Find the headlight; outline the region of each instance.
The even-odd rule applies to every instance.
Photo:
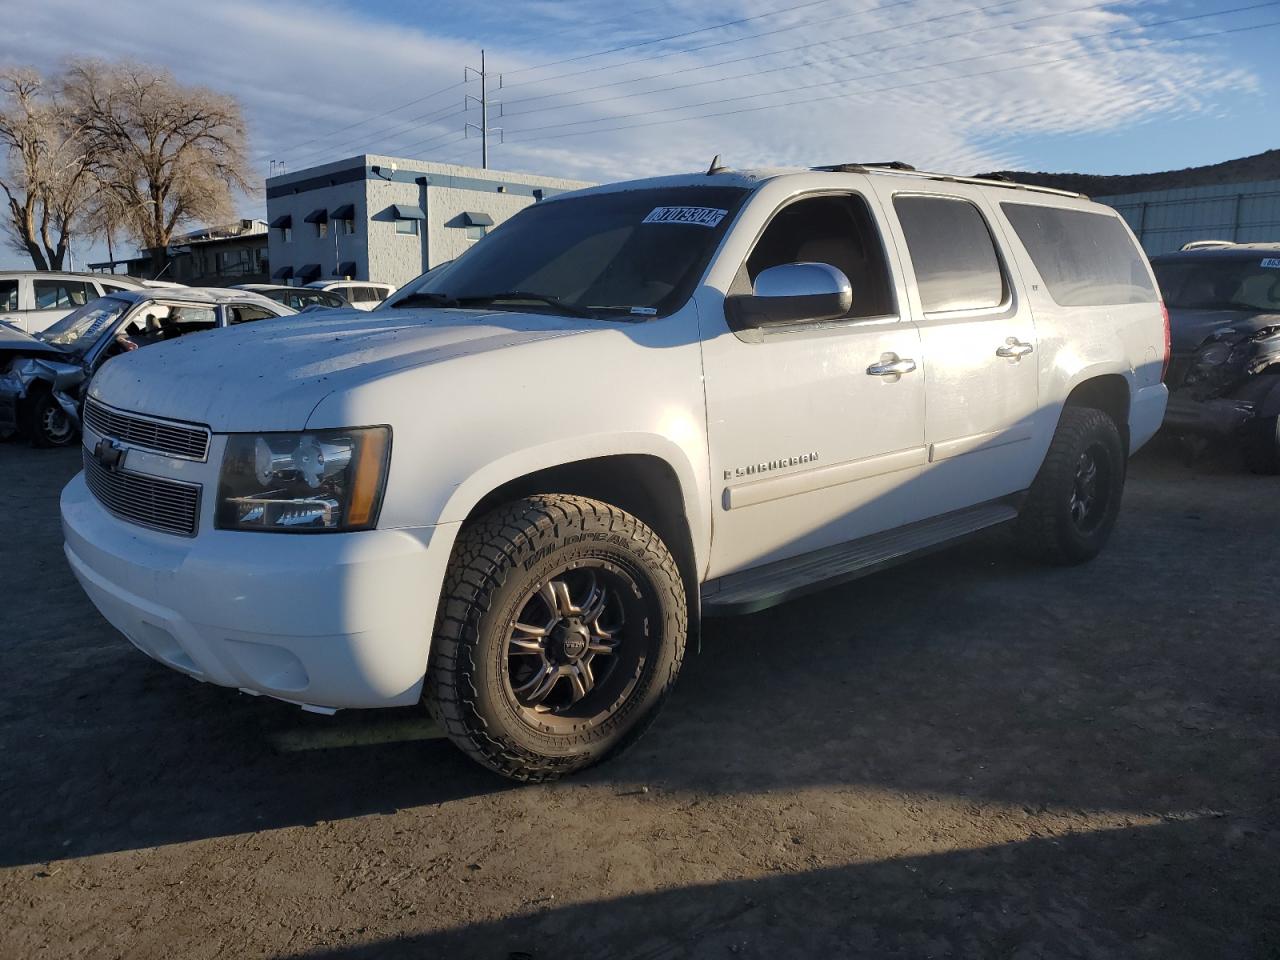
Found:
[[[339,532],[371,529],[376,523],[386,477],[390,448],[390,429],[384,426],[352,429],[311,431],[300,433],[235,434],[229,438],[222,463],[215,526],[220,529],[284,532]]]

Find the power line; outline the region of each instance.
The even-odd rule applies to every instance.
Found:
[[[288,154],[317,141],[389,115],[407,107],[427,100],[465,85],[467,81],[463,80],[438,89],[422,96],[398,105],[380,113],[329,131],[287,149],[273,148],[259,152],[258,158],[264,157],[271,153]]]
[[[1266,2],[1225,10],[1174,18],[1126,27],[1090,35],[1043,42],[1009,50],[999,51],[930,64],[905,67],[889,71],[881,71],[815,83],[805,84],[763,92],[710,100],[667,108],[658,108],[635,113],[587,119],[542,126],[514,129],[508,132],[513,133],[563,129],[569,127],[627,119],[661,113],[738,102],[786,93],[804,91],[845,84],[850,82],[877,78],[920,69],[930,69],[987,59],[1068,43],[1078,43],[1140,30],[1238,13],[1280,5],[1280,0],[1266,0]],[[528,138],[511,142],[527,142]]]
[[[616,47],[507,71],[508,74],[524,73],[566,63],[575,62],[622,51],[665,42],[711,31],[739,25],[777,15],[832,2],[834,0],[807,0],[805,2],[755,15],[737,19],[666,36],[622,45]]]
[[[465,113],[465,109],[459,111],[453,104],[409,119],[403,122],[372,134],[373,137],[380,138],[379,142],[386,142],[389,138],[398,136],[414,127],[422,125],[435,126]],[[355,137],[341,141],[336,145],[324,143],[305,151],[300,154],[295,153],[290,155],[296,162],[299,158],[326,152],[343,152],[346,144],[367,143],[370,135],[360,134]]]
[[[833,1],[829,0],[809,0],[801,4],[665,37],[652,39],[542,64],[518,68],[507,73],[523,73],[562,63],[574,62],[625,50],[667,41],[740,24]],[[292,154],[301,148],[324,138],[362,125],[373,120],[387,116],[451,90],[456,89],[471,81],[465,79],[422,96],[402,103],[377,114],[332,130],[287,148],[269,148],[255,153],[255,158],[260,159],[272,153],[283,154]]]
[[[849,54],[781,66],[642,91],[598,98],[566,104],[534,108],[508,114],[511,118],[546,111],[565,109],[663,93],[735,80],[758,77],[768,74],[865,57],[872,54],[894,51],[1021,25],[1054,17],[1083,12],[1107,6],[1112,0],[1103,0],[1085,6],[974,29],[966,30],[879,47],[873,47]],[[830,41],[818,41],[778,51],[737,58],[712,65],[717,66],[757,59],[852,39],[953,17],[958,14],[947,14],[859,35]],[[988,7],[974,8],[964,12],[980,12],[1007,5],[1021,0],[1003,0]],[[691,72],[705,68],[700,67],[687,71],[670,71],[643,79],[657,79],[679,72]]]
[[[1117,49],[1099,51],[1095,50],[1027,64],[1019,64],[966,75],[938,78],[851,92],[844,92],[782,103],[739,108],[725,111],[579,131],[515,139],[511,142],[515,144],[625,130],[737,115],[747,113],[849,98],[865,94],[892,92],[939,83],[969,80],[1030,68],[1050,66],[1109,53],[1146,49],[1163,44],[1173,44],[1280,26],[1279,20],[1265,23],[1205,32],[1189,36],[1156,40]],[[1258,5],[1258,7],[1275,6],[1275,2]],[[633,116],[644,116],[649,114],[634,114]]]

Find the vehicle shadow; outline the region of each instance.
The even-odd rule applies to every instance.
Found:
[[[1260,556],[1280,552],[1280,523],[1265,524],[1221,498],[1218,476],[1171,492],[1159,482],[1135,485],[1111,547],[1091,565],[1067,569],[1031,566],[1019,559],[999,532],[908,566],[745,618],[710,622],[663,716],[638,748],[581,778],[586,783],[657,784],[667,790],[733,795],[828,785],[864,785],[1023,805],[1153,812],[1212,810],[1232,814],[1258,808],[1277,797],[1280,668],[1274,657],[1275,629],[1268,605],[1243,599],[1269,588],[1270,572],[1241,554],[1241,543]],[[317,716],[188,680],[144,658],[104,623],[77,587],[60,553],[55,482],[19,496],[20,512],[0,521],[0,538],[24,548],[0,556],[1,582],[39,584],[10,594],[0,614],[8,656],[0,707],[0,801],[7,814],[0,832],[0,865],[9,866],[363,816],[516,788],[480,769],[430,732],[415,710]],[[1202,570],[1238,571],[1244,586],[1198,598],[1188,583]],[[30,465],[21,456],[0,466],[6,481]],[[1169,464],[1135,465],[1159,480]],[[74,456],[58,454],[59,469],[74,474]]]
[[[310,960],[391,960],[402,957],[503,958],[579,957],[606,960],[734,956],[772,960],[781,957],[1056,957],[1257,960],[1280,952],[1280,910],[1273,892],[1255,883],[1280,853],[1280,835],[1249,818],[1213,818],[1029,840],[974,849],[731,880],[544,909],[510,918],[292,955]],[[1199,886],[1152,882],[1161,877],[1213,877],[1215,897],[1192,894]]]

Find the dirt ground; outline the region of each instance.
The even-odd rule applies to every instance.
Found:
[[[1165,452],[1144,453],[1133,465],[1122,520],[1105,555],[1083,569],[1042,569],[1017,560],[998,533],[913,564],[748,618],[711,623],[659,722],[629,755],[557,786],[512,787],[470,764],[412,710],[321,717],[192,681],[149,661],[106,625],[77,588],[62,556],[56,498],[77,467],[76,451],[42,452],[7,443],[0,455],[0,957],[450,958],[963,957],[1280,958],[1280,676],[1276,578],[1280,554],[1280,480],[1251,476],[1224,459],[1187,464]]]

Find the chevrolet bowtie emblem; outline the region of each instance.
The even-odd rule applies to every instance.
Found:
[[[126,450],[118,445],[113,439],[103,438],[98,441],[93,450],[93,456],[102,467],[113,472],[118,469],[125,456]]]

